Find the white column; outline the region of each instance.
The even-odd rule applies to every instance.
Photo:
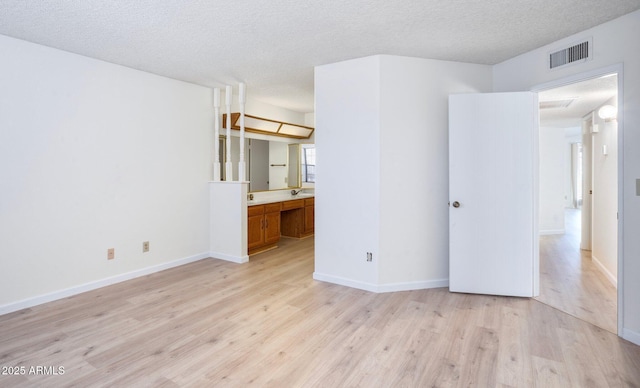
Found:
[[[221,170],[220,161],[219,154],[220,156],[219,143],[219,119],[220,97],[220,88],[214,88],[214,152],[213,175],[213,181],[220,181],[220,174]]]
[[[245,118],[246,90],[246,86],[245,83],[239,83],[239,94],[240,116],[240,130],[239,153],[239,181],[242,182],[246,181],[246,168],[244,151],[245,147],[245,126],[244,122]]]
[[[226,163],[225,165],[226,169],[226,181],[232,181],[233,179],[232,171],[231,154],[231,109],[232,87],[230,86],[226,86],[226,111],[227,109],[226,126]]]

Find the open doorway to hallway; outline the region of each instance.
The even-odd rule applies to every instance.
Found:
[[[592,259],[590,251],[580,249],[581,231],[581,209],[565,209],[566,219],[564,234],[543,235],[540,239],[540,296],[535,299],[613,333],[617,333],[617,289],[605,276]]]
[[[617,74],[611,74],[539,92],[540,111],[540,295],[537,300],[617,334],[617,248],[618,234],[617,216],[618,160],[617,121],[611,118],[605,119],[598,114],[604,106],[617,107]]]

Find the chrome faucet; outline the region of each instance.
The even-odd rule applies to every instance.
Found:
[[[291,190],[291,194],[292,196],[296,196],[298,194],[303,190],[301,189],[296,191],[295,189],[293,190]]]

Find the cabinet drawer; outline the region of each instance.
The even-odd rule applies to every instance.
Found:
[[[305,207],[308,206],[314,206],[315,202],[315,197],[311,197],[313,198],[307,198],[303,201],[305,201]]]
[[[256,205],[248,207],[248,215],[249,217],[253,216],[260,215],[264,214],[265,208],[265,206],[263,205]]]
[[[265,209],[265,211],[263,212],[267,213],[280,212],[281,208],[281,203],[279,202],[277,203],[272,203],[264,205]]]
[[[283,211],[300,208],[304,207],[304,199],[297,199],[299,200],[294,200],[286,201],[282,202],[282,211]]]

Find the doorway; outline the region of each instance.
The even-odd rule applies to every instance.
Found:
[[[618,124],[616,119],[600,115],[604,106],[618,107],[618,76],[616,72],[610,72],[539,91],[540,117],[540,296],[535,299],[611,332],[618,333],[617,317],[618,229],[617,213],[618,202]]]

